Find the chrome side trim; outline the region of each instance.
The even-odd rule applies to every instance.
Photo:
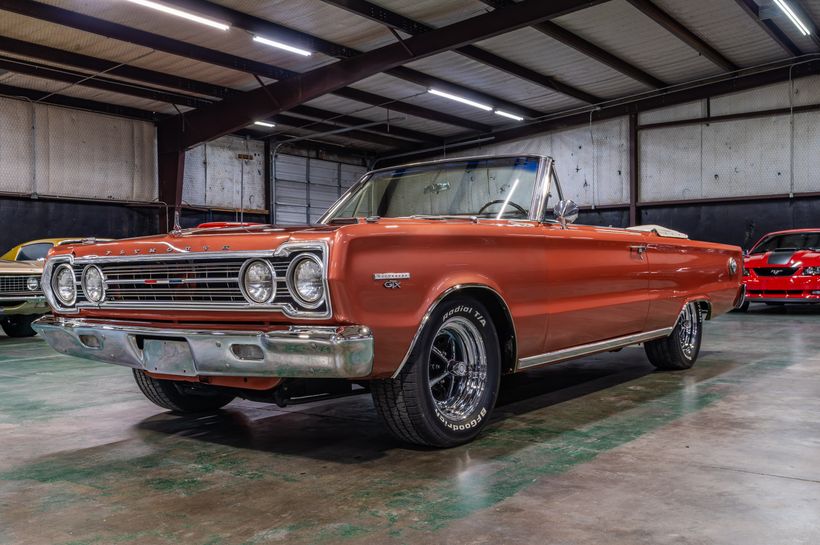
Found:
[[[373,335],[367,326],[295,326],[272,331],[240,330],[177,329],[136,325],[112,321],[44,316],[32,325],[51,347],[61,353],[93,360],[162,374],[182,376],[219,376],[309,378],[358,378],[367,376],[373,371]],[[242,349],[253,348],[258,357],[243,357]]]
[[[669,327],[661,329],[625,336],[550,352],[543,354],[520,359],[516,371],[542,365],[580,357],[596,353],[615,349],[639,343],[669,336],[675,327]]]
[[[509,310],[509,307],[503,297],[494,289],[488,286],[481,284],[457,284],[447,289],[438,296],[428,308],[422,318],[415,334],[406,353],[399,366],[391,377],[396,379],[407,362],[421,334],[424,327],[435,309],[443,299],[457,291],[470,288],[478,288],[487,290],[493,293],[501,300],[506,314],[513,326],[513,335],[517,352],[517,333],[515,330],[515,323]],[[512,358],[517,361],[517,353]]]

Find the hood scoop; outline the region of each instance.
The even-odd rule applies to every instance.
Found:
[[[770,253],[767,260],[769,265],[784,265],[789,263],[796,252],[789,250],[787,251],[774,251]]]

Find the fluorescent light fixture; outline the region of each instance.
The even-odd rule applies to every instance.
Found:
[[[432,94],[446,98],[472,106],[481,109],[485,111],[492,111],[493,108],[487,105],[480,103],[455,95],[434,89],[431,88],[427,91]]]
[[[523,121],[524,117],[514,114],[501,110],[496,109],[494,112],[495,114],[511,119],[518,121]]]
[[[774,0],[775,3],[798,29],[804,37],[810,35],[810,32],[807,26],[798,18],[796,14],[787,3],[783,0]]]
[[[274,125],[276,124],[262,121],[256,121],[255,120],[254,125],[260,126],[268,128],[272,128],[276,126]]]
[[[192,21],[225,31],[229,29],[230,25],[225,24],[184,11],[149,0],[127,0],[133,3]]]
[[[260,43],[288,51],[299,55],[306,56],[310,56],[312,52],[298,48],[273,40],[259,36],[254,36],[253,40]]]

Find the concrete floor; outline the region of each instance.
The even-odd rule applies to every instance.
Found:
[[[504,383],[499,407],[486,431],[470,446],[444,451],[408,448],[393,441],[377,421],[368,395],[285,409],[239,401],[217,416],[186,418],[172,416],[142,399],[127,370],[54,354],[38,339],[0,339],[0,544],[133,544],[401,543],[722,544],[820,544],[820,309],[766,309],[708,322],[701,357],[695,369],[680,373],[655,373],[638,347],[512,377]]]

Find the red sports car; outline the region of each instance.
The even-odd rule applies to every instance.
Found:
[[[796,229],[770,233],[766,235],[755,245],[744,259],[744,274],[743,278],[746,289],[746,301],[741,309],[746,311],[749,303],[783,304],[788,303],[820,303],[820,229]]]

